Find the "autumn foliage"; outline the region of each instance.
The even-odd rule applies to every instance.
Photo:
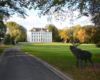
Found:
[[[67,39],[69,39],[69,38],[67,30],[65,30],[60,33],[61,39],[63,39],[66,43]]]
[[[81,27],[83,26],[77,25],[75,26],[73,26],[69,28],[65,28],[67,29],[63,28],[65,29],[61,31],[60,34],[61,38],[65,41],[69,40],[69,42],[74,41],[72,42],[76,41],[79,41],[81,43],[93,43],[97,44],[98,48],[100,44],[100,27],[96,27],[92,25],[88,25]]]

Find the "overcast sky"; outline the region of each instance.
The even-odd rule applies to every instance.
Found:
[[[38,11],[30,10],[32,11],[27,11],[27,12],[29,16],[27,17],[26,18],[26,19],[21,18],[16,16],[14,16],[11,18],[7,20],[7,22],[12,21],[13,21],[23,26],[28,30],[32,29],[34,27],[44,28],[47,24],[54,24],[58,29],[62,29],[67,26],[68,27],[73,26],[79,24],[82,26],[86,25],[90,25],[93,23],[90,22],[88,17],[83,17],[74,21],[74,24],[70,24],[69,19],[68,17],[66,20],[67,21],[60,23],[62,22],[56,22],[54,19],[50,22],[47,21],[47,16],[42,16],[40,19],[38,15],[37,16]]]

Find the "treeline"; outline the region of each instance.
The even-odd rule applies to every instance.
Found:
[[[5,39],[6,44],[12,44],[10,43],[14,44],[15,42],[14,42],[16,39],[16,42],[21,42],[27,41],[27,37],[26,30],[27,32],[26,28],[25,28],[21,25],[17,24],[16,22],[10,21],[11,22],[7,22],[6,26],[7,26],[8,31],[6,36]]]
[[[45,26],[45,28],[52,32],[53,42],[67,42],[68,43],[73,42],[88,43],[92,43],[97,44],[98,47],[100,44],[100,27],[97,27],[92,25],[88,25],[84,26],[78,25],[70,27],[65,27],[65,28],[61,30],[62,29],[58,29],[52,24]]]
[[[57,27],[52,24],[48,24],[50,25],[46,25],[45,28],[52,32],[52,41],[55,42],[65,42],[69,43],[73,42],[88,43],[92,43],[96,44],[96,46],[100,47],[100,27],[97,27],[92,25],[88,25],[84,26],[78,25],[70,27],[66,27],[63,29],[57,29]],[[10,21],[9,23],[8,21],[6,25],[8,30],[5,40],[7,44],[11,42],[13,43],[15,39],[17,42],[27,41],[27,37],[26,30],[23,26],[18,24],[15,22]]]

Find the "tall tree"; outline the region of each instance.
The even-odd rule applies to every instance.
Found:
[[[0,44],[1,42],[1,38],[4,38],[5,37],[6,29],[6,25],[2,22],[4,21],[0,20]]]
[[[69,38],[67,30],[63,30],[60,34],[62,40],[63,39],[65,43],[66,43]]]
[[[17,16],[24,18],[29,15],[26,14],[26,9],[31,9],[35,3],[34,0],[0,0],[0,28],[1,32],[0,33],[0,37],[1,37],[3,36],[4,38],[3,34],[3,30],[5,34],[5,29],[4,20],[6,20],[10,18],[11,17],[13,16],[11,15],[17,14]],[[2,28],[1,26],[2,24]],[[0,39],[1,39],[1,38],[0,38]]]
[[[86,25],[82,27],[84,28],[82,29],[85,29],[87,38],[86,38],[88,43],[90,43],[94,41],[91,39],[92,29],[95,27],[92,25]]]
[[[11,40],[10,34],[7,34],[5,38],[5,42],[6,44],[10,44]]]
[[[82,28],[81,25],[77,24],[79,25],[74,26],[75,28],[73,34],[73,36],[74,40],[78,38],[78,31]]]
[[[85,42],[86,33],[84,29],[82,29],[78,31],[78,39],[79,39],[81,43]]]
[[[93,41],[96,45],[97,44],[100,43],[100,27],[94,27],[92,30],[91,35],[92,43]],[[99,45],[100,45],[100,44],[99,44]]]
[[[3,20],[6,20],[7,19],[16,13],[18,14],[18,16],[25,18],[26,14],[27,16],[25,9],[25,8],[29,8],[29,4],[30,2],[27,0],[0,0],[0,31],[1,29],[0,37],[3,37],[1,35],[3,32],[3,30],[5,34],[5,26]],[[33,3],[31,3],[31,4],[32,4]]]
[[[60,39],[58,38],[60,38],[58,30],[53,24],[48,24],[50,25],[46,26],[48,30],[52,32],[52,38],[54,42],[60,41]]]
[[[9,35],[10,33],[11,38],[16,40],[17,41],[26,41],[26,29],[22,26],[18,24],[15,22],[9,21],[11,22],[7,22],[7,25],[6,23],[8,30]]]

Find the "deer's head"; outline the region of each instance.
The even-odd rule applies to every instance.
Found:
[[[71,47],[70,45],[70,48],[72,51],[76,49],[78,45],[79,47],[80,43],[73,43]]]

